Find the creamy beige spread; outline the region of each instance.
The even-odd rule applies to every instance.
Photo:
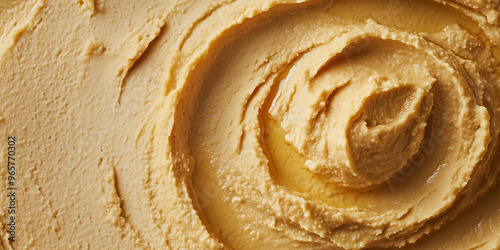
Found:
[[[500,4],[498,0],[349,0],[327,1],[286,0],[170,0],[162,1],[74,0],[68,1],[0,0],[0,135],[1,151],[0,184],[1,249],[350,249],[371,248],[438,249],[500,249],[500,144]]]

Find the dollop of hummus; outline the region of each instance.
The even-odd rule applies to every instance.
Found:
[[[223,0],[145,1],[91,0],[59,1],[27,0],[0,3],[0,141],[2,150],[0,222],[2,249],[59,248],[84,249],[381,249],[500,249],[500,2],[496,0],[322,0]]]

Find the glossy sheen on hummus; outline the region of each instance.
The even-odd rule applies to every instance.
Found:
[[[421,0],[257,1],[230,0],[128,1],[81,0],[63,1],[0,1],[0,71],[1,199],[1,249],[167,249],[348,249],[373,248],[442,249],[500,248],[500,144],[500,2],[492,0],[425,1]],[[10,241],[7,187],[7,137],[16,136],[17,175],[16,242]]]

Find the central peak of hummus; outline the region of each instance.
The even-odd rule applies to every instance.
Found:
[[[330,121],[336,124],[333,129],[339,131],[333,131],[338,137],[327,143],[333,146],[326,156],[331,159],[318,161],[308,160],[305,164],[311,171],[326,175],[345,186],[356,187],[366,187],[380,184],[385,181],[408,164],[414,155],[418,152],[425,133],[426,122],[432,108],[431,81],[415,86],[400,82],[385,81],[371,77],[369,83],[361,87],[352,87],[357,84],[349,85],[339,91],[333,100],[332,106],[337,107],[337,116],[329,117]],[[358,100],[358,104],[354,104],[351,100]]]
[[[277,89],[269,109],[270,116],[279,123],[285,132],[285,140],[290,144],[305,158],[304,167],[315,174],[322,176],[342,186],[350,188],[369,188],[382,184],[409,164],[418,152],[426,131],[427,122],[433,106],[432,84],[437,80],[421,66],[427,64],[426,56],[415,51],[411,53],[416,57],[408,58],[403,56],[415,48],[397,42],[377,39],[352,40],[344,44],[340,41],[325,45],[319,49],[305,54],[297,60],[286,75],[276,81]]]

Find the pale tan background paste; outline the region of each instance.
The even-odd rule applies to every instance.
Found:
[[[2,193],[7,187],[7,137],[16,136],[16,243],[8,241],[8,196],[0,194],[1,249],[18,249],[324,249],[391,248],[418,249],[499,249],[500,241],[499,133],[500,129],[500,3],[496,0],[421,1],[391,0],[330,1],[228,0],[141,1],[91,0],[47,1],[40,0],[14,1],[0,0],[0,136],[2,152],[0,173]]]

